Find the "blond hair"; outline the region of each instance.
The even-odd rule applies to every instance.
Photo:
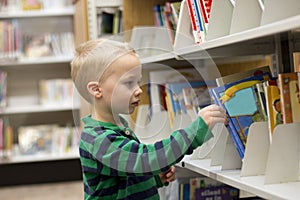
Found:
[[[82,97],[90,103],[92,103],[92,99],[87,89],[88,83],[92,81],[99,81],[108,67],[115,61],[122,56],[126,55],[135,51],[126,43],[119,42],[106,39],[94,39],[86,42],[82,44],[77,48],[75,52],[75,56],[71,63],[71,76],[76,88]]]

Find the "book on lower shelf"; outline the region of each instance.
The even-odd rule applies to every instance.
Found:
[[[230,186],[217,181],[207,177],[199,176],[201,177],[193,177],[179,178],[175,181],[170,184],[173,191],[169,191],[170,186],[165,193],[171,193],[168,195],[168,199],[191,200],[222,199],[226,200],[230,200],[239,199],[239,189]]]

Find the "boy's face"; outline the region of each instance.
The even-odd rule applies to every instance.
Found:
[[[108,75],[105,80],[101,81],[100,88],[101,86],[103,96],[102,97],[105,103],[106,108],[105,108],[107,112],[111,112],[111,114],[131,114],[138,105],[142,91],[139,85],[140,80],[142,76],[141,73],[142,68],[139,60],[136,56],[132,54],[128,54],[119,58],[109,66]]]

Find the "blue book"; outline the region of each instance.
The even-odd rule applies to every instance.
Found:
[[[207,94],[208,94],[207,83],[204,81],[197,81],[193,82],[185,82],[169,83],[165,85],[166,89],[166,93],[167,91],[169,94],[173,110],[174,115],[185,113],[187,113],[185,100],[183,91],[187,89],[195,89],[195,94],[196,92],[196,88],[202,87],[205,88],[203,93],[204,93],[205,93],[205,89]],[[210,99],[209,100],[208,98],[209,102],[206,101],[200,103],[202,104],[197,106],[203,107],[208,105],[209,103],[210,105]],[[203,94],[203,98],[204,98],[204,94]]]
[[[271,77],[269,73],[262,74],[243,79],[223,86],[212,88],[209,91],[209,92],[216,104],[220,106],[226,110],[228,117],[228,123],[227,128],[230,134],[240,156],[242,159],[244,156],[246,142],[249,128],[252,123],[256,121],[264,121],[263,113],[261,113],[260,104],[258,97],[258,93],[256,88],[256,84],[265,80],[269,80]]]

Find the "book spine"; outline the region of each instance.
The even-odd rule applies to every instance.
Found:
[[[290,92],[291,92],[290,89],[291,74],[286,74],[286,73],[284,74],[279,74],[278,77],[278,84],[280,91],[281,107],[282,111],[283,123],[291,123],[293,122],[292,113],[291,103]]]
[[[201,38],[200,31],[197,30],[196,20],[194,10],[192,5],[192,1],[194,0],[186,0],[187,5],[188,9],[191,22],[193,34],[195,41],[196,44],[200,44],[201,42]]]

